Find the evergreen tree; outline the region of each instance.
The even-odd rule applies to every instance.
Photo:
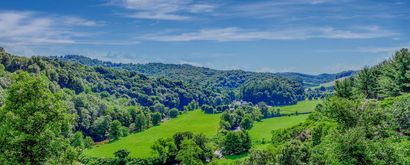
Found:
[[[381,64],[381,76],[379,79],[378,83],[380,87],[379,89],[382,97],[398,96],[399,94],[406,93],[410,92],[410,52],[406,49],[402,49],[396,52],[392,59],[386,62]]]
[[[347,78],[345,79],[339,80],[335,82],[335,87],[336,95],[340,97],[347,98],[349,99],[353,97],[353,96],[354,78]]]
[[[377,96],[376,91],[377,93],[377,78],[373,70],[367,67],[366,67],[363,69],[357,74],[355,82],[355,86],[359,93],[363,94],[365,98],[376,98]]]

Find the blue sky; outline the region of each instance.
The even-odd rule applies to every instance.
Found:
[[[77,54],[114,62],[137,63],[158,62],[179,64],[184,63],[218,69],[238,69],[267,72],[298,72],[314,74],[326,72],[330,73],[351,69],[359,69],[366,65],[373,65],[391,56],[394,51],[402,47],[410,48],[410,2],[403,0],[378,1],[350,0],[278,0],[274,1],[242,0],[224,0],[204,1],[181,0],[37,0],[2,0],[0,7],[0,45],[13,53],[26,56],[37,55],[54,55]]]

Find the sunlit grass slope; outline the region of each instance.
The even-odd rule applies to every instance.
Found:
[[[252,143],[252,148],[260,149],[265,148],[270,146],[270,140],[272,136],[271,131],[277,129],[288,128],[298,124],[306,120],[309,114],[303,114],[295,116],[294,115],[290,116],[285,116],[274,118],[264,119],[260,122],[255,122],[253,127],[249,131],[253,144]],[[314,100],[312,101],[302,101],[295,105],[286,106],[278,107],[281,109],[281,113],[292,114],[296,112],[296,111],[301,112],[313,112],[317,104],[321,102],[320,100]],[[222,159],[214,160],[216,164],[231,165],[235,165],[235,161],[238,160],[244,159],[248,156],[248,152],[240,155],[228,156]],[[265,139],[266,144],[260,144],[261,139]]]
[[[113,157],[114,152],[120,149],[125,149],[130,151],[130,157],[138,157],[142,158],[151,156],[151,146],[157,139],[162,138],[171,137],[175,132],[190,131],[197,133],[203,133],[209,137],[216,136],[218,125],[220,118],[219,119],[220,114],[206,114],[199,110],[195,110],[179,116],[176,118],[163,123],[159,126],[153,127],[145,131],[129,135],[111,143],[100,145],[85,151],[85,154],[96,157]],[[264,139],[269,140],[271,136],[271,130],[289,127],[297,124],[305,120],[308,115],[299,115],[297,116],[287,116],[275,118],[265,119],[260,122],[255,122],[253,127],[249,132],[253,141]],[[314,100],[316,101],[302,101],[295,105],[278,107],[281,109],[281,113],[286,114],[291,114],[297,111],[300,113],[313,111],[315,107],[320,101]]]
[[[114,152],[120,149],[125,149],[129,151],[131,157],[138,157],[142,158],[151,156],[151,147],[154,142],[158,139],[162,137],[171,137],[174,133],[184,131],[191,131],[195,133],[203,133],[208,136],[211,137],[216,135],[219,121],[219,114],[205,114],[199,110],[195,110],[197,111],[192,111],[185,114],[181,115],[176,118],[163,123],[159,126],[153,127],[145,131],[129,135],[129,136],[121,138],[121,139],[108,144],[101,145],[85,151],[85,154],[92,156],[99,157],[113,157]]]
[[[255,122],[254,125],[249,132],[250,135],[252,140],[252,148],[260,149],[265,148],[270,146],[270,142],[269,142],[272,136],[271,131],[274,130],[283,128],[287,128],[298,124],[304,121],[308,116],[308,114],[303,114],[305,115],[291,116],[286,116],[274,118],[265,119],[260,122]],[[248,157],[248,153],[244,153],[244,154],[228,156],[222,159],[216,159],[214,160],[216,164],[227,165],[235,165],[235,161],[244,159]],[[260,144],[259,142],[263,139],[265,139],[266,143],[264,144]]]
[[[250,135],[253,141],[265,139],[267,142],[272,136],[271,131],[276,129],[287,128],[298,124],[304,121],[308,117],[308,113],[303,115],[291,116],[286,116],[274,118],[265,119],[260,122],[255,122],[254,125],[249,132]]]
[[[283,114],[292,114],[296,112],[297,111],[299,113],[305,113],[314,111],[315,108],[317,104],[318,104],[322,101],[320,100],[304,100],[306,101],[301,101],[294,105],[286,106],[277,107],[280,108],[280,112]]]

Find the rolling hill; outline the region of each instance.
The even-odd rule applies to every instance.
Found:
[[[158,63],[136,64],[128,63],[128,64],[108,62],[77,55],[65,55],[67,56],[55,57],[61,60],[78,62],[79,63],[90,66],[101,66],[124,69],[137,72],[152,77],[165,77],[165,78],[182,80],[189,83],[205,85],[206,86],[212,86],[224,89],[235,89],[248,82],[254,80],[259,80],[268,79],[276,77],[290,78],[291,79],[302,83],[306,87],[316,86],[325,83],[333,81],[336,79],[353,75],[356,71],[348,71],[332,74],[326,74],[313,75],[291,72],[279,73],[257,72],[252,72],[240,70],[219,70],[202,67],[193,66],[188,64],[168,64]]]

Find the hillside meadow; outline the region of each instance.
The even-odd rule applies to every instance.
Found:
[[[304,121],[308,116],[308,114],[302,114],[304,115],[290,116],[286,116],[274,118],[265,119],[260,122],[255,122],[254,126],[249,130],[249,133],[253,142],[262,140],[269,141],[272,135],[271,134],[271,130],[286,128],[296,125]]]
[[[261,149],[269,147],[269,142],[272,136],[271,132],[272,130],[288,128],[303,122],[308,118],[309,114],[301,114],[299,115],[295,115],[264,119],[260,122],[255,122],[253,127],[249,131],[250,136],[252,141],[252,148],[257,149]],[[313,112],[317,104],[321,103],[323,100],[304,100],[306,101],[301,101],[294,105],[277,107],[281,109],[281,113],[286,114],[293,114],[297,111],[299,113],[306,113]],[[227,156],[223,159],[215,160],[217,164],[235,164],[235,161],[244,159],[249,157],[248,153],[244,153],[239,155],[233,155]],[[265,144],[261,144],[262,140],[266,142]]]
[[[191,112],[184,113],[177,118],[168,120],[160,125],[141,132],[130,135],[109,143],[97,145],[91,149],[85,151],[85,154],[94,157],[107,157],[109,158],[114,157],[114,152],[121,149],[125,149],[129,151],[131,157],[144,158],[151,156],[151,147],[154,143],[154,142],[160,138],[165,138],[170,137],[177,132],[190,131],[194,133],[202,133],[211,138],[216,136],[220,118],[220,114],[206,114],[200,110],[190,111]],[[253,142],[263,140],[261,139],[269,140],[271,136],[271,130],[290,127],[304,121],[308,115],[298,115],[296,116],[287,116],[265,119],[260,122],[255,122],[254,126],[249,132]],[[313,101],[303,101],[291,106],[283,106],[279,108],[286,114],[291,114],[297,112],[310,112],[314,110],[314,108],[320,101],[315,100]],[[237,159],[237,157],[233,156],[228,158]]]
[[[297,112],[300,113],[307,113],[311,112],[315,109],[316,105],[322,102],[322,100],[306,100],[302,101],[299,101],[297,104],[293,105],[286,106],[282,106],[276,107],[280,109],[281,114],[292,114]]]
[[[209,137],[216,136],[218,126],[219,118],[220,114],[206,114],[199,110],[195,110],[183,114],[174,119],[171,119],[163,123],[159,126],[153,127],[147,130],[124,137],[116,141],[106,144],[96,146],[89,150],[86,150],[84,154],[97,157],[114,157],[114,152],[121,149],[127,149],[130,153],[130,157],[136,157],[143,158],[151,156],[151,147],[154,143],[154,142],[160,138],[165,138],[170,137],[177,132],[190,131],[194,133],[202,133]]]

